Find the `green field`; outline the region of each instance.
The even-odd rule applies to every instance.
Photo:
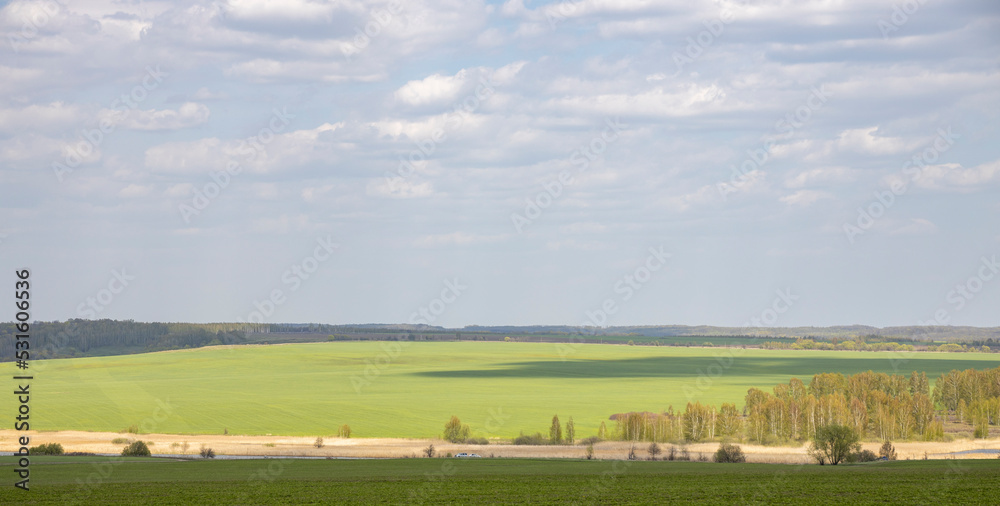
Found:
[[[123,356],[52,360],[33,364],[35,379],[31,385],[32,429],[118,431],[136,423],[144,432],[242,434],[333,435],[341,424],[350,424],[355,437],[438,437],[449,416],[455,414],[472,427],[474,436],[511,437],[521,432],[547,431],[553,414],[576,421],[578,438],[595,434],[599,423],[613,413],[637,410],[662,411],[671,405],[682,410],[689,399],[714,404],[731,401],[742,407],[745,391],[753,385],[767,389],[794,376],[807,382],[815,372],[852,373],[869,370],[907,374],[912,370],[925,371],[931,379],[951,369],[996,367],[996,354],[886,353],[740,349],[738,358],[720,359],[724,349],[632,346],[587,344],[572,348],[555,344],[484,342],[446,342],[408,343],[392,358],[382,350],[398,342],[335,342],[187,350]],[[3,395],[0,412],[13,414],[15,397]],[[5,377],[15,373],[12,363],[4,363],[0,370]]]
[[[508,459],[298,460],[186,461],[136,459],[114,464],[112,459],[91,457],[33,458],[29,492],[13,488],[12,459],[0,457],[0,472],[10,483],[0,487],[0,504],[269,504],[414,503],[418,504],[519,503],[619,503],[816,504],[996,504],[1000,499],[1000,460],[918,461],[829,466],[629,461],[588,461]]]

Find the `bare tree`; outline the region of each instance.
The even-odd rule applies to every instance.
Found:
[[[660,446],[654,442],[649,445],[650,446],[646,449],[650,456],[650,460],[656,460],[657,456],[662,453]]]

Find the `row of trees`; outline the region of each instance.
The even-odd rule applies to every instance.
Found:
[[[950,412],[974,426],[974,437],[987,437],[989,425],[1000,425],[1000,367],[989,370],[954,371],[941,376],[932,395],[926,374],[914,372],[907,377],[869,371],[852,375],[825,373],[814,375],[808,387],[796,377],[768,392],[755,388],[749,388],[742,411],[734,404],[723,404],[718,408],[698,402],[688,403],[684,412],[675,413],[672,407],[663,413],[635,412],[611,415],[617,425],[609,435],[603,425],[598,435],[602,439],[663,442],[696,441],[733,438],[767,444],[789,441],[813,440],[820,428],[833,425],[848,427],[861,437],[889,440],[923,439],[940,440],[944,435],[943,422]]]
[[[85,355],[99,350],[103,354],[133,353],[221,344],[237,344],[246,342],[246,336],[240,324],[143,323],[130,320],[121,321],[106,319],[96,320],[75,319],[65,322],[36,322],[31,325],[30,357],[34,359],[63,358]],[[14,336],[17,332],[14,323],[2,323],[0,327],[0,358],[7,360],[13,357]]]
[[[799,339],[793,342],[779,341],[765,341],[759,346],[764,349],[820,350],[871,351],[885,351],[908,352],[919,350],[937,352],[973,352],[990,353],[994,350],[988,344],[969,344],[951,343],[918,345],[896,342],[866,342],[861,338],[854,340],[848,340],[839,342],[835,339],[830,342],[824,341],[815,341],[811,339]],[[990,344],[999,347],[991,340]]]

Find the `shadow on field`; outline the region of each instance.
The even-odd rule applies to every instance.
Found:
[[[950,370],[971,368],[982,369],[996,367],[995,361],[935,355],[930,358],[903,358],[876,353],[871,357],[828,357],[804,355],[800,357],[763,357],[743,356],[731,357],[720,349],[716,355],[677,357],[651,357],[614,360],[591,359],[554,361],[513,362],[498,364],[499,368],[467,370],[442,370],[414,372],[415,376],[439,378],[598,378],[691,377],[705,372],[709,366],[727,365],[726,374],[765,374],[809,378],[820,372],[837,372],[852,374],[870,370],[881,372],[907,375],[912,371],[925,371],[931,379]]]

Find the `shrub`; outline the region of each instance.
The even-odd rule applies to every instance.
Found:
[[[746,463],[746,457],[740,446],[728,443],[722,443],[714,456],[714,461],[718,463]]]
[[[324,442],[322,437],[317,437],[313,444],[317,449],[321,448],[324,446]]]
[[[112,439],[112,443],[117,445],[118,444],[128,444],[132,441],[130,439],[126,438],[118,437],[120,438],[116,438]]]
[[[585,452],[585,459],[590,460],[594,458],[594,449],[592,444],[588,445],[587,446]]]
[[[480,445],[489,445],[489,440],[483,436],[478,438],[469,438],[464,441],[465,444]]]
[[[670,446],[667,453],[667,460],[672,461],[676,460],[677,458],[677,448],[673,446]]]
[[[202,447],[200,451],[200,455],[202,458],[206,458],[210,459],[215,458],[215,453],[213,449],[205,447]]]
[[[141,441],[134,441],[122,450],[122,456],[150,456],[151,452],[145,442]]]
[[[351,433],[351,429],[349,425],[345,424],[339,428],[338,436],[342,438],[350,438]]]
[[[648,446],[647,451],[651,460],[655,460],[658,455],[662,453],[661,449],[657,443],[653,442]]]
[[[29,454],[38,455],[62,455],[65,453],[63,448],[61,444],[57,443],[49,443],[29,448]]]
[[[129,426],[121,431],[123,433],[130,433],[137,434],[139,433],[139,429],[137,425],[134,424]]]
[[[602,441],[601,439],[595,436],[591,436],[591,437],[586,438],[579,441],[580,444],[587,445],[592,445]]]
[[[890,441],[885,441],[880,449],[879,453],[879,457],[883,458],[886,460],[892,461],[897,460],[897,454],[893,446]]]
[[[861,450],[863,451],[852,452],[845,460],[850,463],[865,462],[871,462],[879,460],[879,456],[870,450]]]
[[[430,444],[428,447],[423,450],[423,452],[426,456],[426,457],[430,458],[434,457],[435,451],[433,444]]]
[[[533,435],[526,435],[522,433],[518,437],[513,440],[513,445],[544,445],[549,443],[548,439],[547,439],[539,432]]]
[[[627,460],[636,460],[637,458],[635,451],[635,445],[631,446],[627,455]]]

